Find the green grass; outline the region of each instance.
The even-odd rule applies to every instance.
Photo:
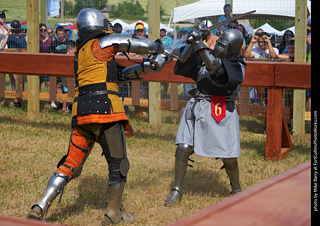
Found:
[[[169,209],[163,205],[172,185],[173,178],[175,145],[174,140],[178,126],[177,113],[169,112],[162,112],[162,125],[153,126],[144,121],[132,119],[130,121],[134,131],[134,136],[127,139],[127,151],[131,166],[123,197],[123,202],[126,212],[134,215],[136,222],[132,225],[167,225],[210,205],[218,202],[228,197],[230,190],[229,182],[225,171],[220,169],[223,161],[192,155],[194,167],[188,169],[185,181],[185,194],[183,200],[178,204]],[[0,200],[0,214],[21,217],[25,217],[34,203],[40,199],[49,178],[56,169],[56,164],[67,151],[70,132],[70,115],[52,111],[46,103],[42,103],[42,112],[36,117],[28,117],[26,111],[26,105],[24,102],[22,110],[6,107],[0,107]],[[106,199],[108,174],[106,161],[101,155],[101,148],[96,144],[84,168],[82,175],[70,183],[66,188],[60,206],[56,199],[45,219],[51,222],[70,225],[98,225],[102,218],[106,207]],[[240,127],[242,155],[239,159],[240,177],[242,188],[246,189],[296,166],[310,160],[310,134],[298,136],[292,136],[293,144],[293,151],[283,160],[276,162],[264,160],[265,143],[264,118],[240,117]]]

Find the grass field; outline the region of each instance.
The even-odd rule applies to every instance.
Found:
[[[163,112],[162,124],[154,127],[143,121],[132,119],[131,124],[134,129],[134,136],[127,139],[127,151],[131,166],[123,197],[123,202],[126,212],[135,216],[135,225],[167,225],[210,205],[218,202],[228,197],[230,190],[228,179],[224,170],[220,170],[223,161],[192,155],[194,168],[189,168],[185,180],[185,194],[182,202],[168,209],[163,205],[172,185],[173,178],[175,145],[174,140],[178,126],[177,121],[177,114],[170,112]],[[0,213],[12,216],[25,217],[34,203],[40,198],[49,178],[56,169],[56,164],[67,151],[70,132],[70,116],[57,112],[53,112],[48,105],[44,106],[40,115],[34,118],[27,116],[25,103],[22,110],[6,107],[0,107],[0,209]],[[107,180],[108,171],[105,159],[101,155],[101,148],[97,144],[88,159],[81,176],[66,186],[60,206],[56,199],[48,213],[46,220],[55,223],[71,225],[98,225],[103,216],[106,206]],[[240,181],[244,190],[296,166],[310,160],[310,134],[292,137],[293,143],[293,150],[284,160],[276,162],[264,161],[265,144],[264,119],[251,117],[240,117],[242,155],[239,159]]]

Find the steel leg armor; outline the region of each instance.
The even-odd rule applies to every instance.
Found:
[[[237,158],[222,158],[223,161],[225,169],[230,181],[230,183],[232,190],[231,194],[234,194],[242,191],[239,180],[239,174],[238,163]]]
[[[104,219],[101,223],[100,226],[115,224],[121,221],[125,221],[129,223],[133,223],[135,221],[134,220],[133,216],[123,214],[121,210],[121,203],[123,191],[125,182],[121,182],[121,183],[110,185],[108,187],[108,205],[107,210],[106,210]]]
[[[49,181],[46,188],[40,201],[36,203],[32,206],[32,209],[28,216],[28,218],[39,219],[41,220],[46,214],[50,205],[52,202],[64,188],[67,182],[68,178],[68,176],[66,176],[57,172],[54,172]]]
[[[185,175],[187,169],[189,156],[193,153],[193,147],[189,146],[186,144],[179,144],[179,145],[176,150],[175,157],[175,176],[174,185],[169,196],[165,201],[165,206],[172,206],[176,201],[180,201],[182,197],[182,188]]]

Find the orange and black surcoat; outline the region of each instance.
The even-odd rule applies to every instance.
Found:
[[[101,49],[98,39],[92,39],[78,50],[76,50],[75,61],[76,86],[75,91],[74,102],[72,108],[72,127],[95,123],[106,123],[122,121],[126,124],[128,123],[128,119],[125,113],[121,99],[118,94],[117,75],[118,71],[115,59],[116,51],[113,46],[111,46]]]

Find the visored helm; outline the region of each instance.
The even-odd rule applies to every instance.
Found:
[[[103,13],[96,9],[90,8],[85,8],[80,11],[77,18],[76,22],[79,34],[89,30],[108,30],[108,27],[109,21]]]
[[[216,44],[214,48],[214,56],[219,58],[234,55],[238,55],[240,54],[240,50],[243,44],[243,36],[241,32],[239,30],[235,29],[228,29],[222,33],[216,42]]]

